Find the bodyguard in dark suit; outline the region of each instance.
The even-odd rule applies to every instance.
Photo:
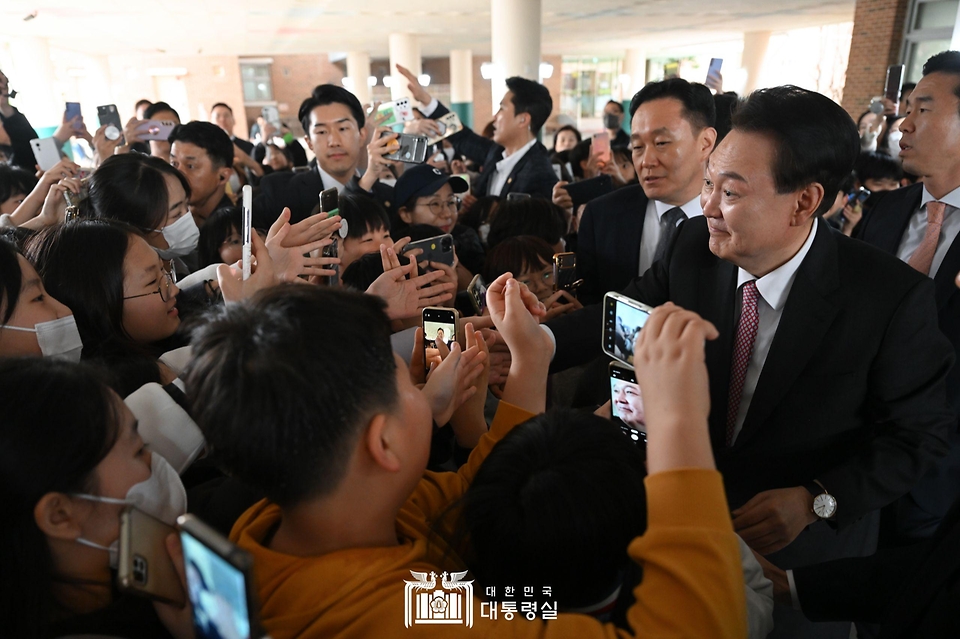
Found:
[[[700,196],[704,166],[716,140],[714,100],[706,86],[676,78],[648,84],[634,96],[630,106],[634,164],[640,184],[623,187],[588,204],[582,214],[578,232],[577,257],[578,276],[583,279],[578,296],[585,303],[598,302],[607,291],[622,289],[635,277],[644,273],[665,251],[681,221],[702,215]],[[556,186],[555,195],[562,187]]]
[[[906,119],[901,122],[901,157],[905,170],[922,177],[922,183],[888,193],[865,219],[859,234],[861,239],[903,260],[933,280],[940,328],[950,341],[955,352],[960,352],[960,293],[954,285],[954,277],[960,269],[960,175],[960,101],[955,93],[960,84],[960,52],[949,51],[932,56],[923,67],[923,77],[909,99]],[[899,500],[894,511],[897,535],[900,539],[930,537],[951,504],[960,497],[960,434],[955,423],[950,430],[950,452],[910,493]],[[960,416],[960,370],[955,366],[947,380],[949,398],[956,414]]]
[[[511,193],[525,193],[535,197],[551,198],[552,190],[558,179],[552,168],[549,152],[535,137],[551,114],[553,103],[547,88],[534,81],[519,77],[512,77],[505,80],[508,90],[501,101],[499,110],[495,115],[493,140],[483,137],[466,127],[448,138],[457,153],[482,166],[480,177],[472,186],[473,195],[477,197],[492,195],[504,198]],[[418,78],[398,64],[398,69],[407,79],[414,98],[422,103],[421,112],[434,121],[450,111],[434,99],[419,83]]]
[[[711,434],[718,467],[723,474],[736,530],[751,547],[785,568],[837,558],[870,554],[876,548],[877,510],[907,492],[946,450],[946,434],[954,419],[946,400],[945,379],[954,357],[937,326],[933,283],[900,261],[862,243],[835,234],[817,219],[833,202],[823,194],[838,192],[840,178],[851,170],[859,148],[856,126],[840,107],[822,95],[789,86],[756,91],[735,113],[732,130],[709,158],[702,199],[705,216],[683,223],[665,258],[622,292],[651,306],[671,301],[715,323],[721,336],[706,347],[711,391]],[[547,323],[557,340],[556,367],[564,367],[596,352],[603,310],[594,306]],[[793,609],[777,607],[773,637],[848,637],[849,624],[814,626]]]
[[[310,97],[301,104],[298,115],[305,132],[305,141],[316,156],[316,163],[306,172],[278,172],[265,176],[260,183],[260,193],[254,202],[254,221],[267,229],[287,206],[291,211],[291,224],[310,216],[319,205],[319,194],[324,189],[337,188],[338,192],[360,193],[373,196],[389,211],[392,204],[392,187],[375,182],[369,191],[359,187],[358,167],[367,152],[365,142],[368,138],[364,111],[357,98],[343,87],[328,84],[317,86]]]

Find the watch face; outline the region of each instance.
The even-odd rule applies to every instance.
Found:
[[[819,517],[825,519],[832,517],[836,510],[837,505],[836,500],[832,495],[826,494],[822,494],[815,497],[813,504],[814,513]]]

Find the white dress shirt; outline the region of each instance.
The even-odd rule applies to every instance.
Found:
[[[660,223],[662,216],[675,206],[673,205],[650,199],[646,208],[641,239],[639,259],[638,275],[643,275],[652,265],[654,256],[661,236]],[[702,215],[702,208],[700,202],[700,194],[680,207],[687,219]]]
[[[950,247],[960,232],[960,215],[957,211],[960,207],[960,186],[938,200],[932,196],[924,186],[922,192],[921,205],[910,219],[908,226],[901,240],[897,253],[897,257],[906,263],[920,245],[923,239],[927,226],[927,217],[926,204],[931,201],[939,201],[946,204],[941,231],[929,274],[931,278],[935,277]]]
[[[496,163],[496,168],[489,180],[487,195],[496,196],[500,196],[503,189],[510,174],[518,163],[523,157],[537,142],[536,137],[515,152],[507,156],[505,150],[503,153],[503,158]]]
[[[324,189],[336,188],[338,192],[338,195],[343,193],[344,189],[346,188],[346,184],[342,183],[322,169],[318,161],[317,168],[322,180]]]
[[[738,269],[737,298],[737,315],[739,319],[742,301],[741,286],[750,281],[755,281],[759,294],[758,301],[759,325],[750,360],[747,368],[742,395],[734,429],[733,439],[734,443],[742,427],[771,345],[777,331],[783,309],[788,298],[798,269],[812,246],[819,222],[815,217],[807,238],[800,249],[789,261],[762,277],[758,278],[742,269]]]

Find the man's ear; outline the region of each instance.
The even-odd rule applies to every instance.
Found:
[[[307,148],[308,149],[315,154],[315,149],[314,151],[313,145],[309,136],[305,134],[303,139],[305,144]]]
[[[822,185],[818,183],[811,183],[802,190],[798,192],[796,208],[791,217],[791,226],[802,226],[813,217],[823,201],[824,195],[824,190]]]
[[[712,127],[705,127],[701,132],[699,137],[700,139],[700,145],[701,151],[705,160],[715,148],[718,135],[716,129]]]
[[[235,170],[231,167],[222,167],[218,172],[219,182],[223,183],[229,180],[230,174]]]
[[[399,472],[401,465],[401,460],[396,445],[396,435],[386,414],[378,413],[370,420],[364,433],[363,440],[369,456],[377,466],[388,472]]]
[[[78,521],[78,514],[77,504],[63,493],[52,492],[44,495],[37,503],[34,508],[34,520],[41,532],[48,537],[66,540],[74,540],[83,533]]]

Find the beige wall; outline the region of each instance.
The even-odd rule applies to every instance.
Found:
[[[298,137],[302,135],[302,130],[297,119],[297,114],[301,103],[318,84],[331,83],[340,84],[344,75],[340,68],[330,62],[327,54],[315,55],[286,55],[272,56],[272,78],[274,97],[282,121],[290,127]],[[247,117],[252,124],[260,114],[261,106],[247,106],[246,111]]]

